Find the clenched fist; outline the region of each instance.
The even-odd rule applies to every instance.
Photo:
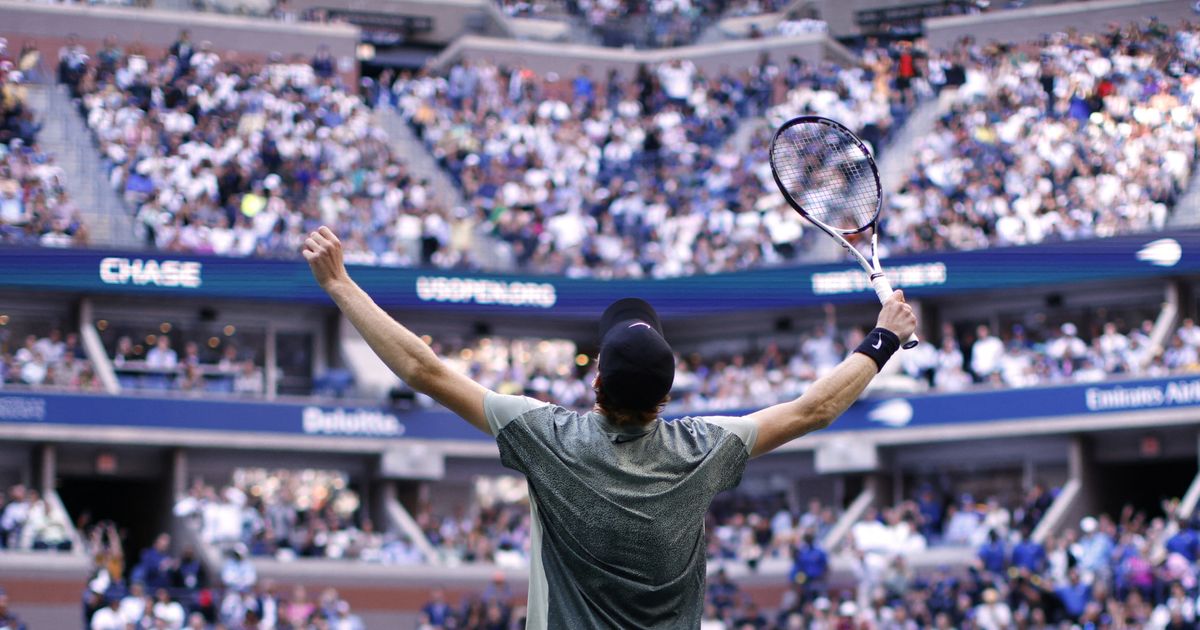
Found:
[[[301,252],[309,264],[314,277],[320,286],[328,291],[335,283],[350,280],[344,264],[342,247],[340,241],[330,228],[323,226],[311,233],[305,241]]]
[[[905,302],[902,290],[895,290],[883,304],[877,322],[877,326],[884,328],[896,334],[899,339],[906,340],[912,335],[916,328],[916,317],[911,306]]]

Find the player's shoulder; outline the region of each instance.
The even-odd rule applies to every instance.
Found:
[[[737,438],[746,446],[748,451],[752,448],[757,437],[757,424],[752,420],[746,417],[736,416],[688,416],[665,423],[679,431],[684,431],[698,438],[717,440],[727,436]]]
[[[490,390],[484,396],[484,412],[493,435],[498,435],[503,429],[519,419],[537,412],[552,412],[556,410],[565,410],[557,405],[526,396],[521,396],[502,394]]]

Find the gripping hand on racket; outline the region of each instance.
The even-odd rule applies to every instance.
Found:
[[[907,339],[916,330],[916,317],[911,306],[905,302],[903,291],[895,290],[888,299],[883,302],[881,310],[877,320],[877,327],[883,328],[892,332],[900,339]]]
[[[483,403],[487,390],[481,385],[446,366],[426,343],[380,308],[365,291],[353,282],[345,266],[341,242],[330,228],[323,226],[305,239],[302,253],[319,285],[326,291],[376,354],[395,374],[416,391],[426,394],[476,427],[490,434]]]

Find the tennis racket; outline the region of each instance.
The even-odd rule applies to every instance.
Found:
[[[882,192],[877,167],[868,149],[852,131],[834,120],[817,116],[801,116],[787,121],[776,131],[770,146],[770,164],[773,177],[789,205],[805,218],[830,236],[855,257],[869,276],[871,285],[881,302],[886,301],[893,289],[882,269],[877,254],[878,219],[882,203]],[[848,242],[845,236],[861,233],[871,229],[871,259]],[[920,342],[915,332],[901,345],[906,349],[914,347]]]

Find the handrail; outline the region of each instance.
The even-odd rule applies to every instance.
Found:
[[[1064,525],[1076,501],[1079,497],[1082,489],[1082,483],[1077,479],[1070,479],[1063,486],[1058,495],[1037,525],[1031,535],[1031,539],[1038,544],[1043,544],[1050,534]]]
[[[81,303],[79,313],[79,333],[86,355],[92,366],[105,391],[110,394],[121,394],[121,387],[116,375],[114,367],[92,322],[94,321],[92,304],[89,299],[83,299]]]
[[[437,566],[444,564],[442,556],[430,542],[406,508],[397,500],[393,492],[388,492],[384,499],[387,515],[392,524],[405,534],[420,551],[425,558],[427,563]]]
[[[866,511],[875,502],[875,493],[873,488],[866,488],[855,499],[821,541],[821,548],[828,550],[833,550],[839,547],[849,533],[854,524],[858,522]]]
[[[87,556],[88,554],[84,546],[82,537],[79,532],[70,516],[57,492],[52,489],[48,489],[43,492],[43,500],[46,501],[50,508],[62,514],[66,523],[67,535],[71,542],[71,554],[77,556]]]

